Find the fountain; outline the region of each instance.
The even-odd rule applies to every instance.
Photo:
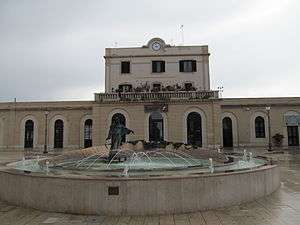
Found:
[[[112,140],[109,145],[98,146],[85,149],[66,152],[58,156],[29,159],[23,159],[18,162],[11,163],[0,170],[0,180],[5,180],[0,187],[0,198],[11,203],[49,211],[86,214],[125,215],[144,215],[178,213],[183,213],[226,206],[252,200],[271,193],[279,186],[279,175],[277,165],[269,165],[267,160],[255,157],[249,151],[249,158],[246,150],[241,154],[226,154],[219,149],[214,150],[195,148],[187,144],[169,143],[148,143],[141,141],[137,141],[130,144],[122,144],[122,137],[134,132],[117,122],[110,127],[108,139]]]

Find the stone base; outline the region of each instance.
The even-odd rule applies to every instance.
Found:
[[[278,167],[274,165],[269,165],[252,170],[227,173],[193,175],[174,177],[126,178],[117,178],[95,177],[80,175],[49,175],[34,173],[25,173],[5,167],[1,168],[0,173],[0,199],[19,206],[23,206],[48,211],[81,214],[118,215],[150,215],[180,213],[192,212],[222,207],[249,201],[265,196],[270,194],[278,188],[280,183]]]

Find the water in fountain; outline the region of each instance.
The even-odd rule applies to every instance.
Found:
[[[210,173],[213,173],[214,171],[213,161],[212,158],[209,158],[210,166],[209,164]]]
[[[235,155],[231,156],[231,160],[219,149],[215,151],[211,150],[194,149],[181,147],[180,150],[172,148],[164,149],[136,150],[134,146],[123,148],[115,153],[113,157],[109,157],[109,150],[103,146],[89,148],[88,149],[78,150],[67,152],[61,155],[42,159],[38,158],[25,160],[25,158],[20,161],[13,164],[14,167],[21,170],[35,172],[43,172],[47,174],[53,172],[58,173],[87,174],[96,175],[125,177],[140,176],[176,174],[188,173],[190,171],[197,171],[197,173],[212,173],[221,172],[227,170],[237,170],[250,168],[254,168],[265,163],[265,161],[260,159],[254,158],[251,153],[244,150],[242,158]]]
[[[248,150],[244,149],[243,154],[243,161],[247,161],[247,151]]]

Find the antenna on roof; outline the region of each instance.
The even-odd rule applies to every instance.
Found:
[[[180,28],[181,40],[181,44],[179,45],[184,45],[184,25],[182,24],[181,23]]]

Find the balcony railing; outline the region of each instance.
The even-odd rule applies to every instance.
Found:
[[[211,99],[215,99],[219,98],[219,92],[217,91],[180,91],[176,92],[174,91],[172,92],[139,92],[115,93],[96,93],[95,96],[95,101],[98,102],[124,101],[161,101],[178,100]]]

